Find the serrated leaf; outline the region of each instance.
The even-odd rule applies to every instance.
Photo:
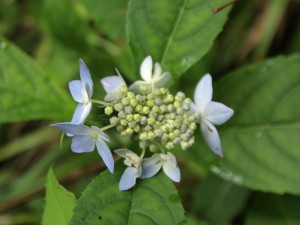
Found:
[[[246,225],[264,225],[268,224],[275,225],[296,225],[300,224],[300,217],[299,213],[300,197],[285,196],[281,196],[268,194],[258,194],[254,199],[253,203],[249,211],[250,211],[246,221]]]
[[[226,9],[216,14],[212,13],[212,9],[224,4],[224,0],[213,0],[209,1],[205,0],[180,0],[176,1],[170,0],[147,0],[143,1],[137,0],[131,0],[129,5],[128,18],[128,33],[129,41],[137,67],[139,66],[141,62],[147,55],[151,55],[155,61],[160,62],[164,71],[170,71],[175,77],[181,75],[205,55],[212,45],[214,40],[221,30],[226,20],[229,10]]]
[[[300,170],[300,153],[299,149],[300,143],[300,109],[299,105],[300,87],[300,55],[294,55],[289,57],[280,57],[268,60],[262,63],[246,67],[230,74],[220,81],[214,89],[217,92],[216,99],[224,103],[235,110],[235,114],[221,133],[222,144],[224,151],[224,159],[220,160],[220,168],[216,166],[211,168],[214,172],[227,179],[250,188],[278,193],[282,193],[286,192],[296,194],[300,194],[300,173],[296,172]]]
[[[46,193],[46,204],[44,213],[43,218],[43,225],[68,225],[70,220],[73,213],[73,209],[76,203],[76,200],[74,195],[59,184],[53,172],[52,167],[48,172],[47,178]]]
[[[73,108],[71,98],[58,86],[53,83],[43,72],[33,60],[14,45],[5,40],[0,38],[0,89],[1,93],[0,104],[0,122],[8,122],[33,119],[64,119],[69,118],[72,114]]]
[[[73,225],[83,224],[87,225],[98,224],[138,225],[142,224],[144,225],[185,224],[184,212],[177,192],[168,177],[161,173],[152,178],[144,180],[138,180],[136,185],[133,189],[126,191],[119,191],[118,184],[125,167],[119,164],[115,169],[115,173],[111,174],[106,171],[101,174],[87,187],[75,208],[73,217],[70,224]]]

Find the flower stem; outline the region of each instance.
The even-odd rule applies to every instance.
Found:
[[[115,125],[110,125],[106,126],[100,129],[103,131],[111,128],[117,126]]]
[[[142,148],[142,152],[140,158],[140,159],[144,159],[143,158],[145,154],[145,148]]]
[[[111,105],[109,103],[98,100],[92,99],[91,102],[94,103],[106,106],[107,106]]]

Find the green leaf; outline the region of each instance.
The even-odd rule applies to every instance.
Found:
[[[43,218],[43,225],[68,225],[71,218],[76,201],[75,197],[72,193],[68,191],[58,183],[51,167],[47,175],[46,196],[46,204],[44,213]]]
[[[125,28],[126,18],[127,6],[128,2],[125,0],[112,0],[108,1],[102,0],[98,1],[90,0],[83,0],[82,3],[86,8],[87,14],[90,17],[95,21],[97,27],[98,27],[112,40],[125,43]]]
[[[300,55],[294,55],[287,57],[280,57],[268,60],[262,63],[248,66],[230,74],[220,81],[214,89],[217,93],[215,99],[224,103],[235,110],[235,114],[224,129],[220,129],[222,142],[224,153],[224,159],[220,160],[220,167],[213,165],[212,170],[224,178],[232,181],[238,184],[244,185],[250,188],[278,193],[287,193],[300,194],[300,173],[294,172],[300,170],[300,109],[299,105],[300,87]]]
[[[214,176],[210,176],[202,182],[200,187],[194,199],[195,203],[193,210],[197,212],[193,213],[197,215],[202,215],[205,219],[213,224],[224,224],[229,223],[236,216],[240,213],[249,197],[250,191],[244,188],[223,180],[218,177]]]
[[[277,225],[296,225],[300,224],[300,218],[299,211],[300,199],[299,197],[285,196],[280,196],[268,194],[258,194],[254,199],[253,203],[251,207],[249,215],[246,221],[246,225],[264,225],[268,224]]]
[[[49,34],[54,36],[58,40],[62,42],[66,46],[71,47],[80,51],[84,51],[87,46],[87,35],[89,31],[88,27],[84,20],[81,12],[75,1],[63,0],[45,0],[43,3],[43,17],[47,19],[45,19],[45,23],[49,30]]]
[[[137,0],[131,0],[129,5],[128,18],[128,33],[129,41],[137,67],[147,55],[151,55],[155,61],[160,62],[164,71],[168,71],[177,77],[182,74],[204,56],[211,47],[214,40],[221,31],[226,20],[229,10],[228,8],[218,13],[214,14],[211,10],[225,3],[223,0],[214,0],[210,1],[204,0],[182,0],[178,1],[168,0],[147,0],[143,1]]]
[[[73,109],[71,98],[67,96],[67,94],[50,80],[30,57],[23,53],[22,51],[12,44],[0,37],[0,89],[1,93],[0,104],[0,122],[7,122],[34,119],[70,119]]]
[[[153,178],[142,180],[138,180],[136,185],[133,189],[126,191],[119,191],[118,184],[125,167],[119,163],[115,169],[115,173],[111,174],[107,171],[101,174],[87,187],[75,208],[73,216],[70,225],[85,224],[85,225],[100,224],[114,224],[123,225],[128,224],[132,225],[177,224],[185,224],[184,212],[177,192],[169,178],[164,175],[166,174],[160,173]]]

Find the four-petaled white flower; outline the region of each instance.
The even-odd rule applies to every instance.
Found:
[[[180,182],[180,171],[177,165],[177,162],[175,157],[172,153],[168,152],[167,154],[159,153],[161,154],[155,154],[151,157],[149,158],[145,158],[142,163],[142,172],[141,177],[142,179],[149,178],[155,175],[161,168],[162,167],[165,174],[172,180],[176,182]]]
[[[136,179],[140,177],[142,172],[141,161],[142,163],[142,157],[140,157],[135,153],[127,149],[119,149],[114,152],[116,153],[123,158],[125,158],[124,163],[128,167],[124,172],[120,180],[119,184],[119,188],[122,192],[122,190],[127,190],[134,186],[136,183]]]
[[[90,73],[87,67],[81,59],[79,60],[80,66],[80,76],[81,80],[75,80],[70,82],[69,85],[70,91],[74,100],[79,103],[78,104],[76,108],[72,119],[72,123],[77,124],[83,124],[86,118],[90,112],[92,107],[91,96],[92,98],[93,90],[93,84]]]
[[[121,91],[122,87],[127,87],[127,86],[124,80],[117,70],[118,75],[116,76],[109,76],[102,79],[101,78],[101,82],[107,94],[104,99],[106,101],[112,101],[120,98],[122,95]]]
[[[72,135],[72,141],[71,148],[73,152],[77,153],[90,152],[94,150],[96,145],[99,154],[108,168],[112,174],[114,170],[114,161],[110,150],[105,142],[109,142],[109,137],[99,128],[94,126],[90,127],[83,125],[79,124],[65,123],[58,123],[51,126],[55,127],[67,133]]]
[[[194,96],[194,100],[195,104],[192,104],[192,109],[200,118],[200,123],[202,134],[206,142],[211,150],[218,155],[222,157],[223,155],[222,151],[220,138],[218,133],[214,125],[220,125],[224,123],[233,115],[234,111],[230,108],[221,103],[211,101],[213,92],[212,83],[212,78],[210,74],[206,74],[198,83],[195,90]]]
[[[138,92],[140,92],[140,87],[145,86],[151,90],[155,88],[159,88],[165,85],[171,78],[171,74],[168,72],[162,73],[162,71],[161,67],[159,63],[155,63],[154,70],[153,72],[153,62],[151,56],[147,56],[142,63],[140,69],[140,74],[142,78],[145,81],[137,81],[132,84],[129,89]]]

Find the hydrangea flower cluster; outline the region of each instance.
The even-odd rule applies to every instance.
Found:
[[[117,70],[117,75],[106,77],[100,80],[106,93],[104,101],[92,100],[93,83],[88,69],[82,60],[80,60],[80,80],[71,81],[69,85],[70,91],[74,99],[78,104],[71,122],[53,124],[52,126],[64,131],[72,140],[71,148],[74,153],[92,152],[96,147],[100,156],[112,174],[114,170],[114,162],[112,154],[106,143],[110,141],[109,137],[103,132],[107,129],[115,127],[121,136],[127,136],[138,139],[141,150],[141,155],[128,149],[118,149],[113,152],[125,159],[124,163],[127,167],[122,176],[119,185],[119,190],[127,190],[134,186],[137,178],[145,179],[154,176],[162,168],[165,174],[172,180],[176,182],[180,182],[180,173],[175,156],[170,152],[178,144],[184,151],[195,143],[194,131],[199,123],[204,138],[210,149],[219,156],[223,156],[220,138],[215,126],[225,123],[233,114],[233,110],[221,103],[212,101],[212,77],[207,73],[197,84],[194,96],[194,102],[181,92],[174,95],[164,86],[171,78],[171,74],[167,72],[163,73],[159,63],[153,64],[152,58],[148,55],[142,63],[140,69],[141,80],[134,82],[129,88]],[[100,129],[95,126],[87,127],[84,123],[92,108],[92,103],[97,103],[103,105],[105,114],[110,116],[110,125]],[[145,158],[146,150],[150,150],[146,155],[152,154],[150,158]]]

